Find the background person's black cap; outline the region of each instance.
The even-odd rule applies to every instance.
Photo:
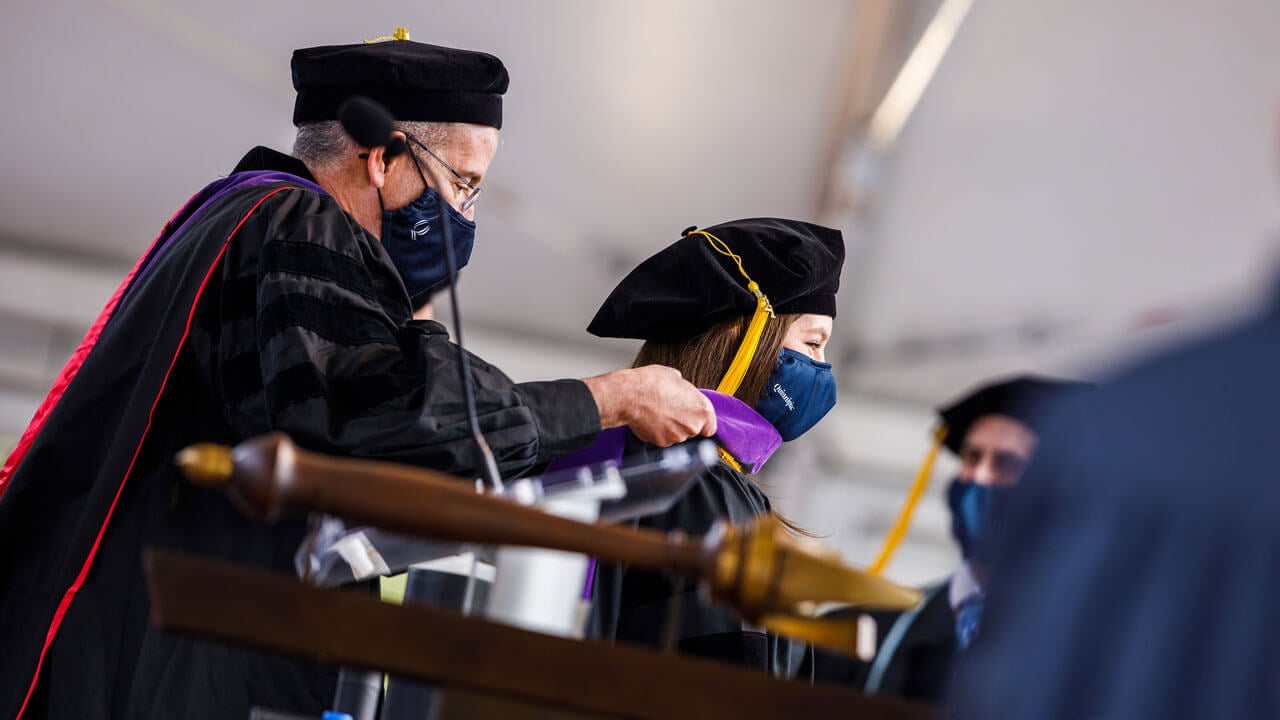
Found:
[[[297,92],[293,119],[294,125],[337,119],[337,108],[349,97],[363,95],[383,105],[397,120],[470,123],[502,128],[502,97],[509,85],[508,72],[499,58],[485,53],[444,47],[410,41],[407,32],[400,28],[394,38],[357,44],[314,47],[295,50],[291,61],[293,84]]]
[[[587,329],[596,336],[644,339],[667,339],[691,337],[728,318],[753,314],[758,302],[733,259],[716,251],[706,236],[690,227],[680,239],[635,267],[607,297]],[[773,218],[756,218],[733,221],[703,229],[741,257],[743,269],[767,296],[777,314],[808,313],[836,316],[836,294],[845,253],[841,231],[805,222]]]
[[[1017,420],[1036,432],[1045,412],[1052,406],[1070,396],[1094,387],[1088,383],[1025,375],[983,385],[938,411],[948,430],[944,445],[958,455],[961,451],[966,435],[975,421],[984,415],[997,414]]]

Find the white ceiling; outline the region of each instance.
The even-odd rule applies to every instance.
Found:
[[[856,371],[859,388],[912,388],[918,398],[943,398],[986,374],[1023,368],[1095,373],[1103,361],[1240,307],[1276,272],[1277,154],[1280,149],[1280,3],[1275,0],[1120,0],[978,0],[890,160],[865,235],[868,245],[844,299],[863,363]]]
[[[0,38],[0,63],[8,102],[0,148],[6,159],[0,205],[0,234],[8,238],[55,243],[132,260],[175,206],[211,177],[229,170],[242,152],[258,142],[288,149],[292,100],[288,62],[292,47],[361,40],[406,24],[418,40],[488,50],[504,58],[514,80],[505,102],[506,126],[480,221],[485,274],[525,282],[530,259],[547,271],[567,260],[599,272],[606,259],[640,259],[692,222],[706,223],[751,214],[813,215],[832,135],[829,88],[838,81],[848,8],[836,0],[810,0],[787,4],[726,0],[692,3],[664,0],[627,3],[570,2],[354,3],[342,2],[202,3],[150,0],[56,3],[23,0],[7,3]]]
[[[804,0],[792,3],[728,0],[603,3],[586,0],[529,3],[493,0],[459,3],[302,1],[197,3],[174,0],[18,1],[6,3],[0,29],[0,77],[9,110],[0,121],[0,152],[6,160],[0,183],[0,244],[12,283],[0,285],[0,315],[73,327],[87,325],[120,276],[177,206],[206,181],[229,170],[246,149],[260,143],[287,150],[292,140],[289,58],[292,48],[376,37],[404,24],[421,41],[488,50],[504,58],[512,77],[502,142],[480,210],[480,241],[463,285],[468,320],[503,329],[588,342],[582,330],[598,303],[627,268],[672,240],[683,227],[752,215],[815,216],[837,127],[834,120],[852,6],[839,0]],[[33,250],[41,261],[101,273],[100,281],[49,288],[45,276],[25,272]],[[65,293],[65,309],[41,309],[50,294]]]
[[[594,344],[582,331],[598,303],[631,264],[674,239],[682,227],[757,214],[817,219],[838,134],[856,3],[839,0],[596,0],[349,3],[326,0],[197,3],[186,0],[6,0],[0,19],[0,158],[0,363],[52,365],[177,205],[256,143],[287,149],[291,140],[288,56],[293,47],[360,40],[408,26],[417,40],[487,50],[502,57],[512,73],[502,145],[481,204],[479,242],[462,286],[468,322],[510,335]],[[980,376],[1022,367],[1083,371],[1160,329],[1205,316],[1205,308],[1231,307],[1267,274],[1277,216],[1274,154],[1280,81],[1280,4],[1274,0],[978,0],[895,150],[883,158],[869,211],[853,232],[841,317],[843,382],[864,392],[933,402]]]

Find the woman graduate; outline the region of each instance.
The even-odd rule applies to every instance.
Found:
[[[835,296],[845,252],[840,231],[798,221],[765,218],[733,221],[701,230],[690,227],[676,242],[640,264],[610,294],[587,329],[595,336],[644,339],[635,364],[663,364],[677,369],[697,387],[706,389],[716,409],[721,462],[702,476],[667,512],[640,520],[641,526],[701,536],[721,517],[738,524],[774,510],[754,476],[783,441],[794,440],[821,419],[836,402],[835,382],[824,357],[836,310]],[[743,623],[731,609],[709,604],[698,596],[694,582],[611,564],[599,565],[594,580],[593,634],[616,641],[651,646],[660,644],[670,607],[679,606],[677,649],[682,653],[719,659],[787,676],[799,659],[790,642]],[[640,459],[652,449],[632,436],[625,438],[624,462]]]

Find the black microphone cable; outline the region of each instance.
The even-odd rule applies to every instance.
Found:
[[[450,224],[448,220],[448,206],[442,195],[437,192],[437,202],[441,216],[442,231],[445,247],[446,268],[449,280],[449,294],[454,325],[454,332],[459,358],[459,375],[463,390],[469,424],[472,435],[483,462],[483,468],[488,483],[494,492],[501,492],[504,488],[494,456],[479,426],[472,375],[469,360],[469,356],[464,347],[460,309],[457,292],[457,281],[458,277]]]
[[[488,482],[493,492],[500,493],[504,488],[493,454],[479,426],[469,355],[465,349],[457,290],[457,270],[447,205],[442,194],[437,193],[437,204],[440,212],[445,250],[446,265],[449,281],[449,292],[459,363],[459,374],[463,389],[468,419],[473,439],[481,456]],[[476,586],[481,562],[493,562],[493,554],[477,546],[472,549],[471,568],[464,591],[461,610],[463,616],[473,613],[476,596]]]

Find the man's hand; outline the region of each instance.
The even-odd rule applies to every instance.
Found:
[[[598,407],[602,425],[605,429],[626,425],[641,440],[662,447],[678,443],[696,435],[713,436],[716,430],[716,418],[710,401],[690,383],[684,380],[678,370],[660,365],[650,365],[638,368],[619,370],[584,380]]]

